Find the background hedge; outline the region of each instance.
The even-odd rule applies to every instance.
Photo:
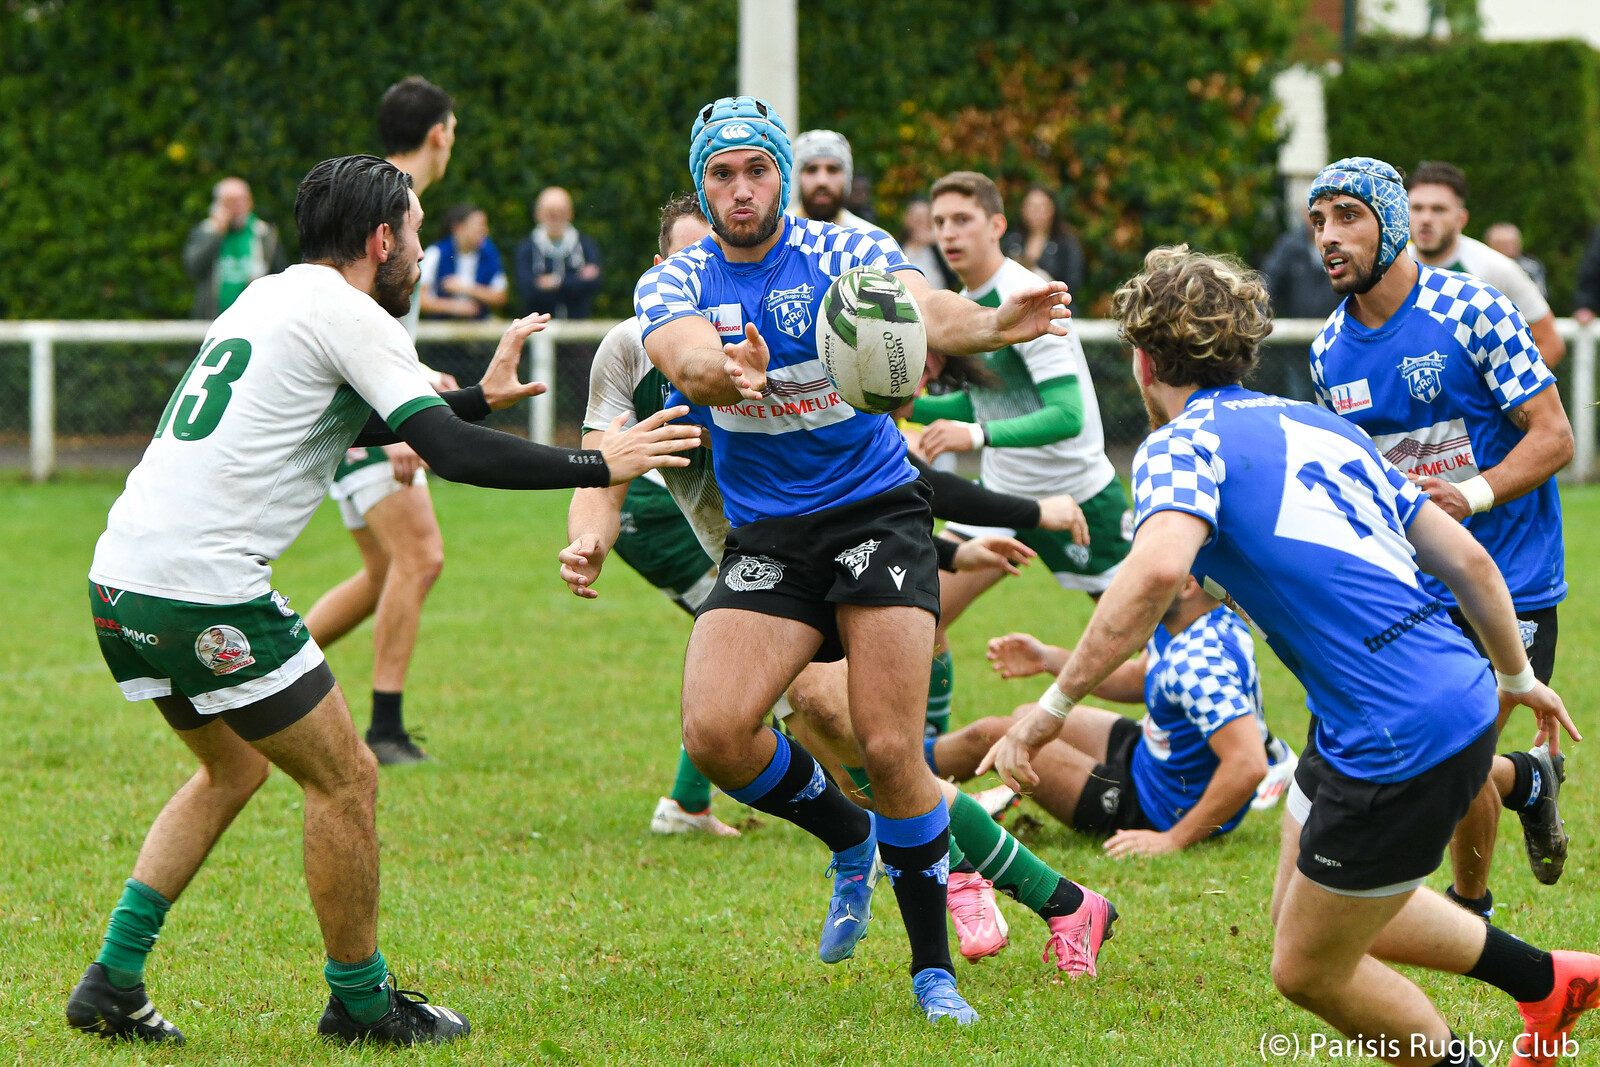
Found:
[[[212,183],[233,172],[252,182],[260,215],[291,232],[294,186],[314,162],[329,155],[377,149],[373,113],[382,89],[407,73],[424,73],[457,97],[460,136],[448,176],[424,197],[435,220],[456,200],[480,202],[505,253],[528,229],[531,197],[547,182],[570,186],[579,205],[578,225],[599,240],[609,271],[599,313],[622,314],[654,239],[654,206],[687,186],[685,136],[694,107],[736,87],[737,5],[731,0],[502,0],[462,6],[407,0],[193,2],[19,3],[0,4],[0,171],[0,317],[167,317],[187,314],[192,290],[178,259],[187,229],[206,215]],[[1300,0],[1147,0],[1107,5],[1099,0],[885,0],[866,6],[841,0],[807,0],[801,12],[803,122],[836,127],[854,140],[858,165],[879,177],[877,204],[887,219],[941,171],[974,164],[997,176],[1013,198],[1030,179],[1067,187],[1070,217],[1082,232],[1098,292],[1132,269],[1147,245],[1177,239],[1249,253],[1274,235],[1273,129],[1264,94],[1291,40]]]
[[[1496,43],[1474,41],[1443,43],[1367,41],[1364,55],[1352,60],[1327,86],[1330,151],[1335,158],[1353,154],[1376,155],[1409,171],[1424,159],[1447,160],[1463,168],[1471,185],[1469,234],[1479,238],[1491,223],[1507,219],[1521,226],[1526,250],[1546,263],[1552,304],[1559,314],[1568,314],[1583,244],[1600,215],[1600,52],[1579,41]]]

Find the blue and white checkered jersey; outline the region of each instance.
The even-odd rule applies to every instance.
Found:
[[[645,337],[665,323],[693,314],[708,317],[726,343],[741,340],[746,323],[755,323],[770,351],[767,397],[714,408],[691,404],[690,419],[707,428],[711,436],[715,473],[722,490],[727,518],[735,528],[763,518],[804,515],[860,501],[915,479],[917,473],[907,460],[905,443],[890,416],[863,414],[846,404],[832,384],[816,352],[816,319],[829,284],[848,269],[866,263],[890,271],[913,269],[894,240],[876,227],[858,230],[785,215],[781,239],[759,263],[730,263],[712,236],[686,248],[644,274],[635,290],[635,306]],[[676,391],[669,402],[689,403]]]
[[[1148,437],[1136,455],[1133,480],[1136,528],[1161,510],[1193,514],[1211,526],[1211,536],[1196,557],[1192,572],[1214,596],[1239,606],[1307,691],[1307,703],[1317,720],[1316,743],[1326,760],[1341,774],[1390,783],[1412,777],[1463,749],[1494,721],[1498,707],[1490,669],[1424,585],[1405,531],[1424,504],[1424,495],[1378,453],[1366,433],[1323,408],[1233,387],[1196,390],[1180,416]]]
[[[1173,636],[1159,625],[1146,650],[1145,700],[1147,712],[1141,724],[1143,735],[1132,756],[1131,773],[1142,810],[1157,830],[1169,830],[1199,801],[1221,762],[1208,744],[1212,732],[1237,719],[1250,716],[1265,733],[1260,682],[1254,658],[1254,642],[1247,627],[1225,606],[1219,606]],[[1225,833],[1236,827],[1249,809],[1249,799],[1213,834]]]
[[[1368,431],[1381,454],[1402,471],[1458,483],[1502,462],[1524,436],[1506,413],[1555,384],[1517,307],[1499,291],[1470,275],[1421,265],[1419,281],[1401,308],[1379,330],[1368,329],[1347,313],[1348,303],[1335,310],[1311,350],[1311,373],[1319,402]],[[1566,598],[1560,495],[1553,477],[1532,492],[1469,518],[1465,523],[1499,566],[1519,611],[1551,607]],[[1424,588],[1453,608],[1456,602],[1443,583],[1424,575]]]

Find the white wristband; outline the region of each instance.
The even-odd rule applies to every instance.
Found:
[[[1495,496],[1493,488],[1482,475],[1478,475],[1456,484],[1457,489],[1461,492],[1467,503],[1472,514],[1478,514],[1486,511],[1494,506]]]
[[[979,423],[968,424],[969,431],[971,435],[973,450],[978,450],[984,447],[986,443],[986,436],[983,426]]]
[[[1059,719],[1065,719],[1071,710],[1073,705],[1062,690],[1053,682],[1039,699],[1038,704],[1050,714]]]
[[[1536,686],[1537,682],[1531,663],[1526,663],[1524,667],[1519,673],[1508,675],[1495,670],[1495,675],[1498,688],[1512,695],[1521,695],[1530,691]]]

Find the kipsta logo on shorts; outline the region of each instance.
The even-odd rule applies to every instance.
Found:
[[[195,653],[204,666],[220,676],[230,674],[254,663],[249,641],[241,631],[229,625],[215,625],[200,633],[195,642]]]
[[[801,338],[812,326],[812,301],[814,286],[806,283],[790,289],[775,291],[769,294],[766,304],[768,310],[773,311],[778,329],[794,338]]]
[[[1448,358],[1435,350],[1426,355],[1405,358],[1398,368],[1405,379],[1411,395],[1423,403],[1430,403],[1436,398],[1442,387],[1441,375]]]
[[[769,558],[760,556],[748,556],[740,558],[728,567],[724,582],[729,589],[739,592],[771,590],[783,579],[783,564]]]
[[[836,562],[844,566],[850,571],[852,578],[859,578],[868,565],[872,554],[880,547],[881,541],[870,539],[858,545],[841,553],[835,558]]]
[[[748,124],[735,122],[723,127],[718,136],[722,141],[732,141],[751,137],[754,131]]]

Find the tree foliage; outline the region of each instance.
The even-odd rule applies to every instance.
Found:
[[[1384,40],[1369,43],[1365,55],[1351,60],[1327,88],[1330,151],[1336,157],[1355,154],[1378,156],[1408,171],[1424,160],[1448,160],[1464,169],[1470,185],[1468,234],[1478,237],[1495,221],[1514,221],[1523,231],[1525,249],[1546,263],[1553,306],[1561,313],[1570,309],[1577,266],[1585,240],[1600,216],[1600,53],[1580,41],[1402,43]]]
[[[460,126],[450,171],[423,199],[434,220],[452,203],[469,199],[485,208],[504,252],[527,232],[533,195],[549,182],[569,186],[578,205],[578,225],[600,242],[608,273],[599,311],[622,314],[654,242],[656,204],[691,185],[685,168],[688,126],[697,105],[736,89],[737,5],[731,0],[503,0],[463,6],[404,0],[352,0],[334,9],[304,0],[241,0],[225,5],[179,0],[128,0],[119,4],[3,1],[0,15],[0,254],[8,279],[0,289],[0,317],[166,317],[186,314],[192,290],[178,260],[187,229],[206,215],[212,184],[231,173],[251,181],[260,216],[279,225],[293,253],[292,201],[299,178],[322,157],[378,149],[373,115],[382,89],[407,73],[422,73],[455,95]],[[1243,253],[1265,246],[1275,231],[1274,123],[1267,87],[1291,41],[1300,0],[989,0],[883,0],[872,5],[816,0],[801,6],[802,124],[837,127],[854,141],[858,166],[878,177],[877,204],[886,219],[942,172],[970,165],[991,172],[1013,200],[1030,180],[1060,187],[1090,257],[1092,288],[1104,294],[1153,244],[1178,240]]]

